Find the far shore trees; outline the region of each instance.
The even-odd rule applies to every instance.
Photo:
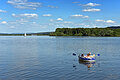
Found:
[[[113,37],[111,36],[116,37],[120,36],[120,29],[116,29],[106,28],[57,28],[55,32],[51,33],[50,36],[96,36],[101,37],[108,36],[108,37],[110,36]]]

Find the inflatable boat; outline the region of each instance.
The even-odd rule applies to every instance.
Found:
[[[90,62],[94,62],[95,61],[95,57],[88,58],[79,56],[78,57],[80,61]]]

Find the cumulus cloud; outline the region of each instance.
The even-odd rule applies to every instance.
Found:
[[[115,23],[115,21],[111,20],[107,20],[106,23]]]
[[[0,8],[0,13],[4,13],[8,11],[2,10]]]
[[[6,21],[2,21],[1,24],[7,24],[7,22]]]
[[[37,18],[38,16],[39,15],[34,13],[32,14],[27,14],[29,13],[21,14],[14,14],[13,12],[12,16],[15,17],[22,17],[33,18]]]
[[[58,18],[57,21],[63,21],[63,19],[62,18]]]
[[[89,3],[82,6],[87,6],[91,7],[100,6],[102,4],[93,3]]]
[[[12,5],[16,8],[23,9],[31,9],[35,10],[39,7],[42,7],[42,3],[38,2],[28,2],[28,0],[9,0],[6,2]]]
[[[94,21],[99,22],[110,23],[115,23],[115,21],[111,20],[102,20],[98,19]]]
[[[96,12],[101,11],[101,9],[91,8],[89,9],[85,9],[82,11],[87,12]]]
[[[81,14],[74,14],[76,15],[71,15],[71,17],[78,18],[89,18],[89,16],[79,15]]]
[[[44,14],[41,16],[47,17],[51,17],[53,15],[49,14]]]

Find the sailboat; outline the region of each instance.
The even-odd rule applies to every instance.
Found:
[[[24,37],[27,36],[25,32]]]

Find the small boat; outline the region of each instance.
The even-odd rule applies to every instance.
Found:
[[[25,32],[24,37],[26,37],[27,36]]]
[[[96,60],[95,57],[85,58],[87,57],[78,56],[78,57],[80,61],[89,62],[94,62]]]

